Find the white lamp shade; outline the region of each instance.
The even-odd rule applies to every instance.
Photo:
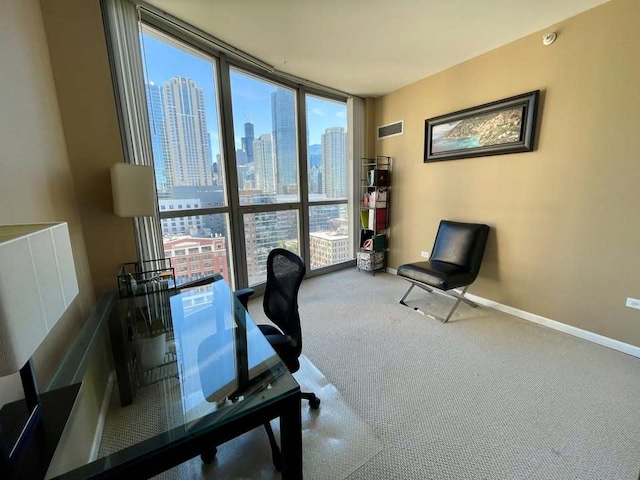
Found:
[[[114,211],[117,216],[124,217],[153,216],[156,214],[154,176],[153,167],[149,166],[120,163],[111,166],[111,177]]]
[[[0,376],[14,373],[24,366],[78,294],[78,286],[67,224],[63,223],[49,224],[9,225],[0,226]]]

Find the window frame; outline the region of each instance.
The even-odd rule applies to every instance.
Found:
[[[355,240],[351,239],[353,259],[344,262],[311,269],[310,255],[310,228],[309,221],[310,207],[326,205],[346,205],[348,213],[354,211],[353,202],[357,203],[355,196],[357,180],[353,174],[357,170],[353,164],[357,159],[347,159],[350,191],[346,199],[329,199],[318,201],[309,201],[306,100],[306,95],[347,104],[348,95],[302,83],[259,67],[239,57],[229,55],[214,45],[209,39],[207,34],[179,20],[139,4],[139,23],[177,42],[181,42],[201,53],[214,59],[215,81],[219,119],[221,163],[226,206],[183,209],[171,208],[159,211],[159,220],[176,219],[182,217],[227,214],[229,229],[227,243],[230,271],[233,285],[238,289],[249,285],[244,228],[244,214],[286,210],[296,210],[298,217],[298,238],[299,252],[306,264],[306,278],[355,266]],[[241,72],[294,90],[296,97],[295,105],[297,118],[298,178],[298,202],[261,205],[240,205],[232,107],[231,68]],[[264,284],[253,285],[259,294],[264,288]],[[350,223],[357,222],[358,218],[350,218]],[[356,232],[355,227],[349,231]]]

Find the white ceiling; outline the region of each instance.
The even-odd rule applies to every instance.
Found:
[[[146,0],[152,5],[272,65],[275,69],[359,96],[379,96],[534,32],[603,3],[608,0]]]

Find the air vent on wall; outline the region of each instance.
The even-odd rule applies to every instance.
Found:
[[[402,135],[403,133],[404,120],[398,121],[380,126],[377,129],[377,139],[380,139],[393,136]]]

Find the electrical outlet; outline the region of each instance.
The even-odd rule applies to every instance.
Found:
[[[626,306],[632,308],[636,309],[640,309],[640,299],[637,299],[628,297],[626,301]]]
[[[430,252],[426,251],[421,251],[421,257],[426,258],[428,259],[430,255]]]

